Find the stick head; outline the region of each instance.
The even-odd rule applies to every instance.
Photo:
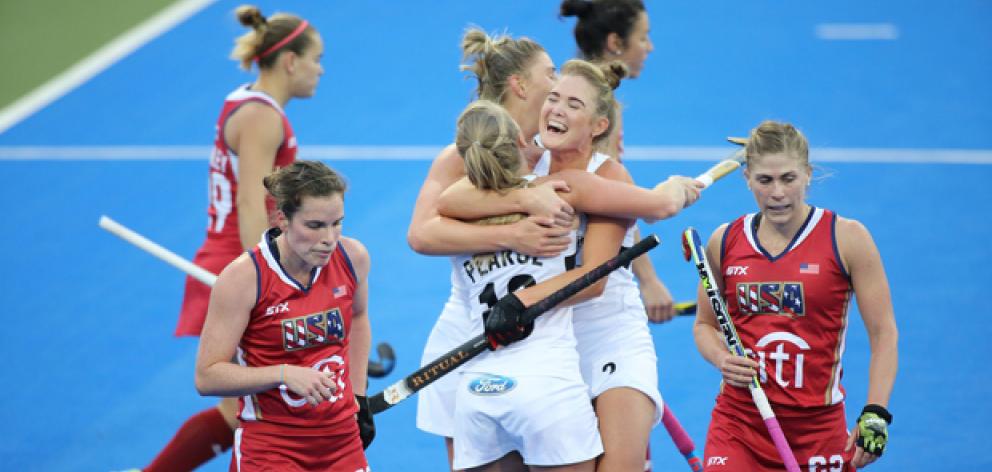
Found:
[[[732,137],[732,136],[726,138],[728,142],[738,145],[742,146],[746,146],[748,142],[748,138],[736,137]]]
[[[682,237],[682,243],[683,255],[686,261],[691,261],[692,257],[692,253],[691,246],[692,242],[690,241],[691,235],[694,230],[691,226],[683,232]]]
[[[390,374],[394,369],[396,359],[394,349],[387,343],[384,342],[377,345],[376,351],[380,359],[378,362],[370,358],[368,363],[367,376],[375,378],[381,378]]]

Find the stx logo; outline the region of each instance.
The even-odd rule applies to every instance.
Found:
[[[339,309],[333,307],[330,311],[281,320],[283,334],[284,348],[287,352],[333,343],[341,343],[345,336],[343,320]]]
[[[729,457],[717,456],[713,456],[707,459],[707,466],[725,466]]]
[[[727,266],[725,273],[726,276],[747,275],[748,266]]]
[[[288,302],[284,302],[277,305],[268,307],[265,312],[265,316],[269,316],[277,314],[286,313],[290,311],[289,309]]]
[[[763,282],[761,283],[738,283],[736,289],[737,300],[741,313],[745,315],[765,314],[782,315],[793,317],[804,316],[805,307],[803,283],[799,282]]]

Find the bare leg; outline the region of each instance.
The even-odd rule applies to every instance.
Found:
[[[604,453],[599,459],[597,472],[643,472],[645,465],[645,455],[655,414],[655,406],[649,397],[635,389],[622,387],[608,390],[595,399],[594,405],[599,422],[600,433],[603,441]]]
[[[449,468],[450,468],[452,472],[459,472],[454,469],[453,464],[454,451],[453,448],[453,438],[445,437],[445,443],[447,451],[448,457]]]

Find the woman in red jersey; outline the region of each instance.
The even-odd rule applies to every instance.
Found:
[[[705,294],[701,290],[694,336],[701,355],[720,370],[725,384],[717,398],[707,438],[704,463],[707,471],[785,470],[746,387],[756,372],[800,466],[811,471],[842,471],[870,464],[882,455],[887,439],[887,427],[893,416],[886,410],[897,369],[897,332],[886,274],[871,235],[861,223],[806,203],[806,192],[812,175],[806,138],[792,125],[767,121],[751,131],[747,146],[747,167],[743,173],[758,205],[758,211],[719,227],[708,240],[707,254],[743,345],[751,351],[749,359],[730,355]],[[871,345],[867,402],[849,436],[846,428],[841,363],[852,293],[856,298]]]
[[[265,186],[277,201],[278,222],[251,251],[240,256],[221,273],[213,290],[197,356],[196,385],[202,395],[239,396],[240,427],[236,430],[231,470],[320,470],[350,472],[369,470],[362,446],[371,440],[371,419],[364,396],[370,331],[367,315],[367,277],[370,263],[368,253],[359,241],[342,236],[344,182],[336,173],[320,162],[298,161],[265,178]]]
[[[320,61],[323,51],[321,35],[306,20],[290,14],[276,14],[266,19],[255,6],[241,6],[235,11],[239,21],[252,30],[237,39],[232,56],[247,71],[255,64],[258,68],[258,79],[253,83],[240,86],[226,97],[216,125],[216,132],[209,170],[209,200],[207,238],[192,261],[212,273],[218,273],[241,253],[255,245],[264,231],[273,224],[271,202],[267,202],[262,180],[269,173],[294,161],[298,143],[283,109],[291,99],[312,97],[323,71]],[[219,405],[190,417],[145,471],[191,470],[232,446],[233,430],[237,425],[235,399],[223,399]],[[179,336],[199,336],[206,315],[210,287],[188,276],[181,312],[175,334]]]

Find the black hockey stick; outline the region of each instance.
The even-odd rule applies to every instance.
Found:
[[[392,346],[386,342],[382,342],[375,347],[380,361],[373,360],[370,356],[368,361],[367,372],[367,376],[374,378],[381,378],[389,375],[394,370],[396,357]]]
[[[474,357],[487,350],[489,345],[485,335],[481,334],[455,348],[388,387],[383,391],[369,398],[370,411],[374,414],[384,411],[404,400],[444,375],[452,371]],[[658,245],[661,240],[654,234],[644,238],[632,247],[624,251],[525,310],[523,315],[525,320],[532,321],[542,314],[596,282],[618,268],[624,266]]]

